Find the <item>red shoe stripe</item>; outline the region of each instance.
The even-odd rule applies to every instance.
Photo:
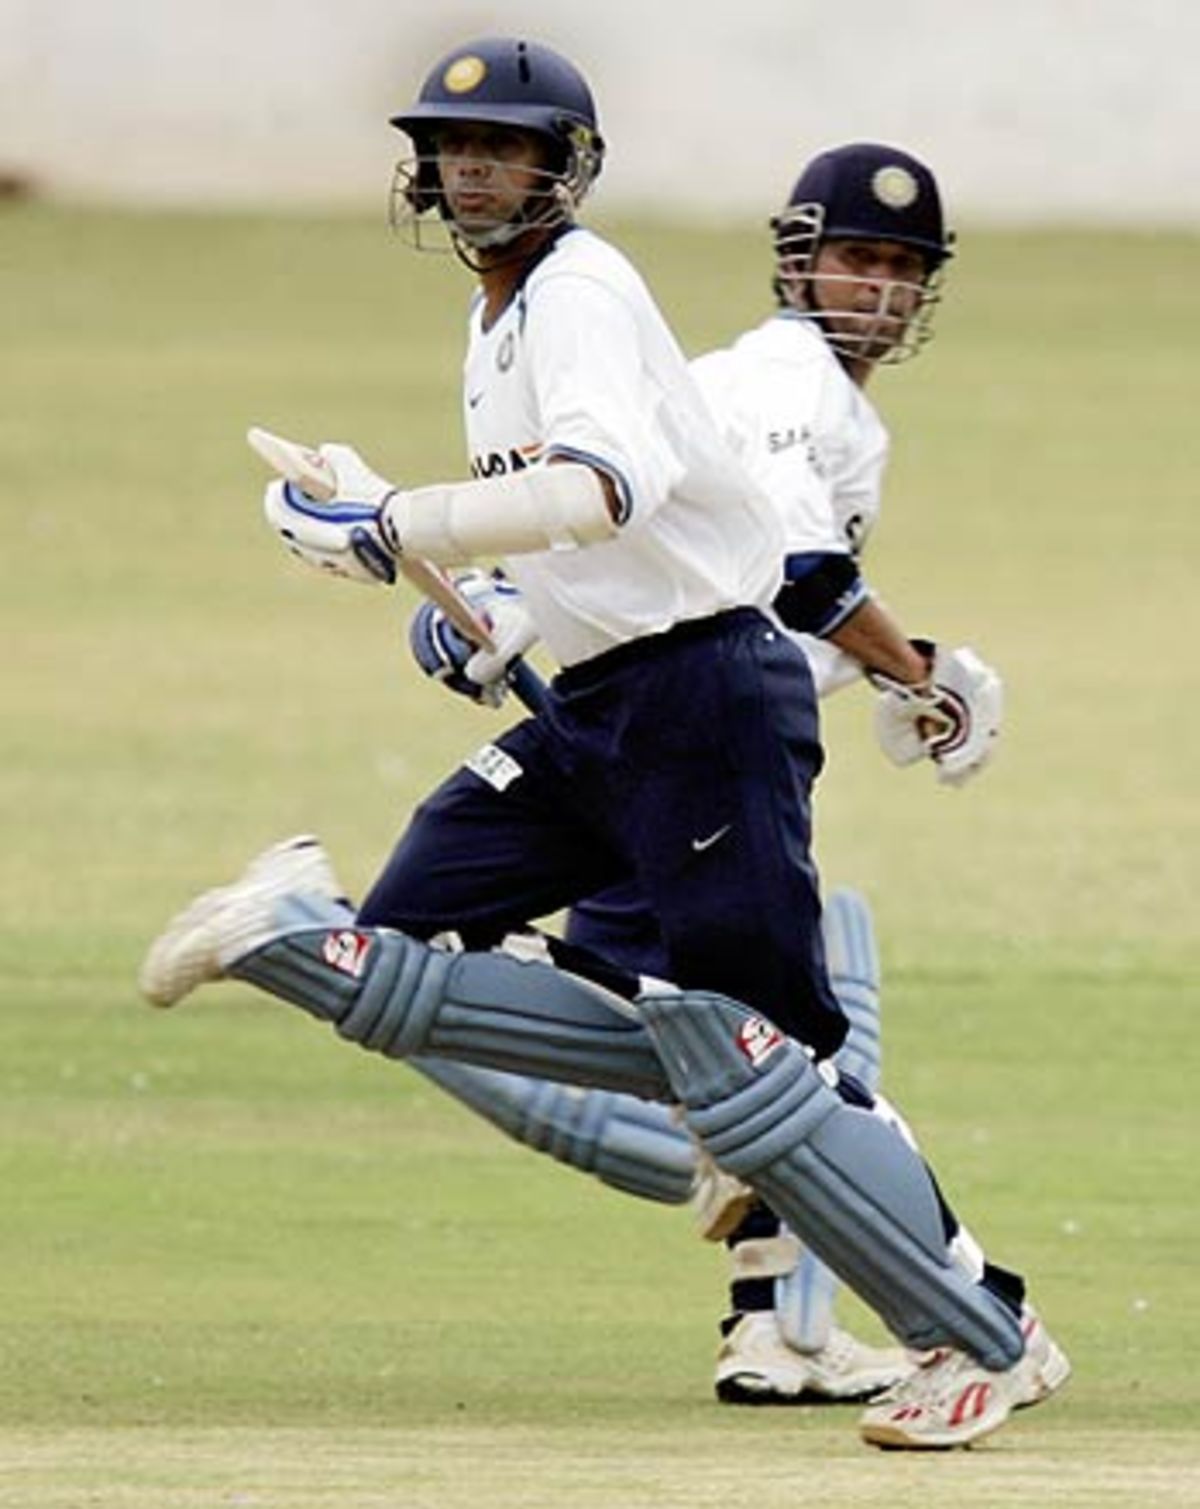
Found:
[[[980,1418],[986,1410],[991,1392],[991,1385],[984,1382],[975,1382],[962,1391],[949,1415],[949,1423],[954,1426],[963,1425],[967,1420]]]

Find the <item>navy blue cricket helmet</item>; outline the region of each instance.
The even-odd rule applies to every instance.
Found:
[[[776,258],[774,288],[778,300],[821,322],[829,345],[844,355],[872,354],[872,359],[894,361],[910,356],[930,337],[933,311],[940,298],[941,270],[953,254],[953,233],[947,229],[939,188],[931,169],[909,153],[887,144],[864,142],[845,145],[821,152],[806,165],[794,185],[784,209],[771,219]],[[836,238],[897,243],[920,252],[925,269],[918,307],[902,326],[887,311],[888,296],[885,292],[879,318],[869,327],[865,320],[858,335],[847,334],[844,314],[837,323],[821,309],[819,295],[823,275],[812,271],[821,244]],[[880,333],[890,328],[894,338],[880,342]]]
[[[411,213],[418,215],[434,207],[445,215],[433,144],[434,128],[448,122],[474,122],[519,128],[536,134],[546,145],[550,187],[544,197],[556,200],[558,221],[568,220],[602,169],[604,150],[595,104],[589,86],[577,68],[563,56],[545,45],[515,37],[493,37],[467,42],[441,58],[428,73],[414,105],[391,117],[389,122],[412,139],[417,158],[398,188]],[[555,223],[544,206],[533,218],[536,224]]]
[[[807,164],[791,191],[785,211],[775,221],[783,220],[790,211],[820,211],[819,240],[841,237],[886,240],[914,247],[923,253],[930,272],[951,256],[953,238],[946,229],[939,189],[931,169],[902,149],[876,143],[853,143],[820,153]]]

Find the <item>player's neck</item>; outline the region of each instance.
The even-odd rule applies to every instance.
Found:
[[[476,269],[484,299],[483,326],[486,331],[502,314],[532,269],[557,238],[558,228],[548,231],[536,231],[520,237],[516,246],[495,249],[492,253],[481,255]]]
[[[834,354],[847,376],[855,386],[861,389],[865,388],[877,366],[875,361],[851,355],[844,351],[835,350]]]

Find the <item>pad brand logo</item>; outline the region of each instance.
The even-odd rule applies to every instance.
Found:
[[[751,1017],[740,1026],[737,1036],[737,1045],[753,1067],[757,1069],[779,1048],[784,1044],[785,1038],[781,1031],[768,1021],[757,1017]]]
[[[323,947],[324,961],[334,969],[355,979],[361,979],[372,940],[372,935],[348,930],[341,930],[327,934]]]

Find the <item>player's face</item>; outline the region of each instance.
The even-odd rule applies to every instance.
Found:
[[[900,342],[925,299],[927,270],[922,253],[899,242],[845,238],[825,240],[820,246],[809,271],[810,295],[826,331],[853,346],[855,355],[868,362],[880,361]]]
[[[445,124],[437,130],[434,141],[443,192],[451,218],[467,237],[484,234],[515,219],[532,193],[545,190],[546,174],[540,140],[534,133],[495,124],[462,122]]]

